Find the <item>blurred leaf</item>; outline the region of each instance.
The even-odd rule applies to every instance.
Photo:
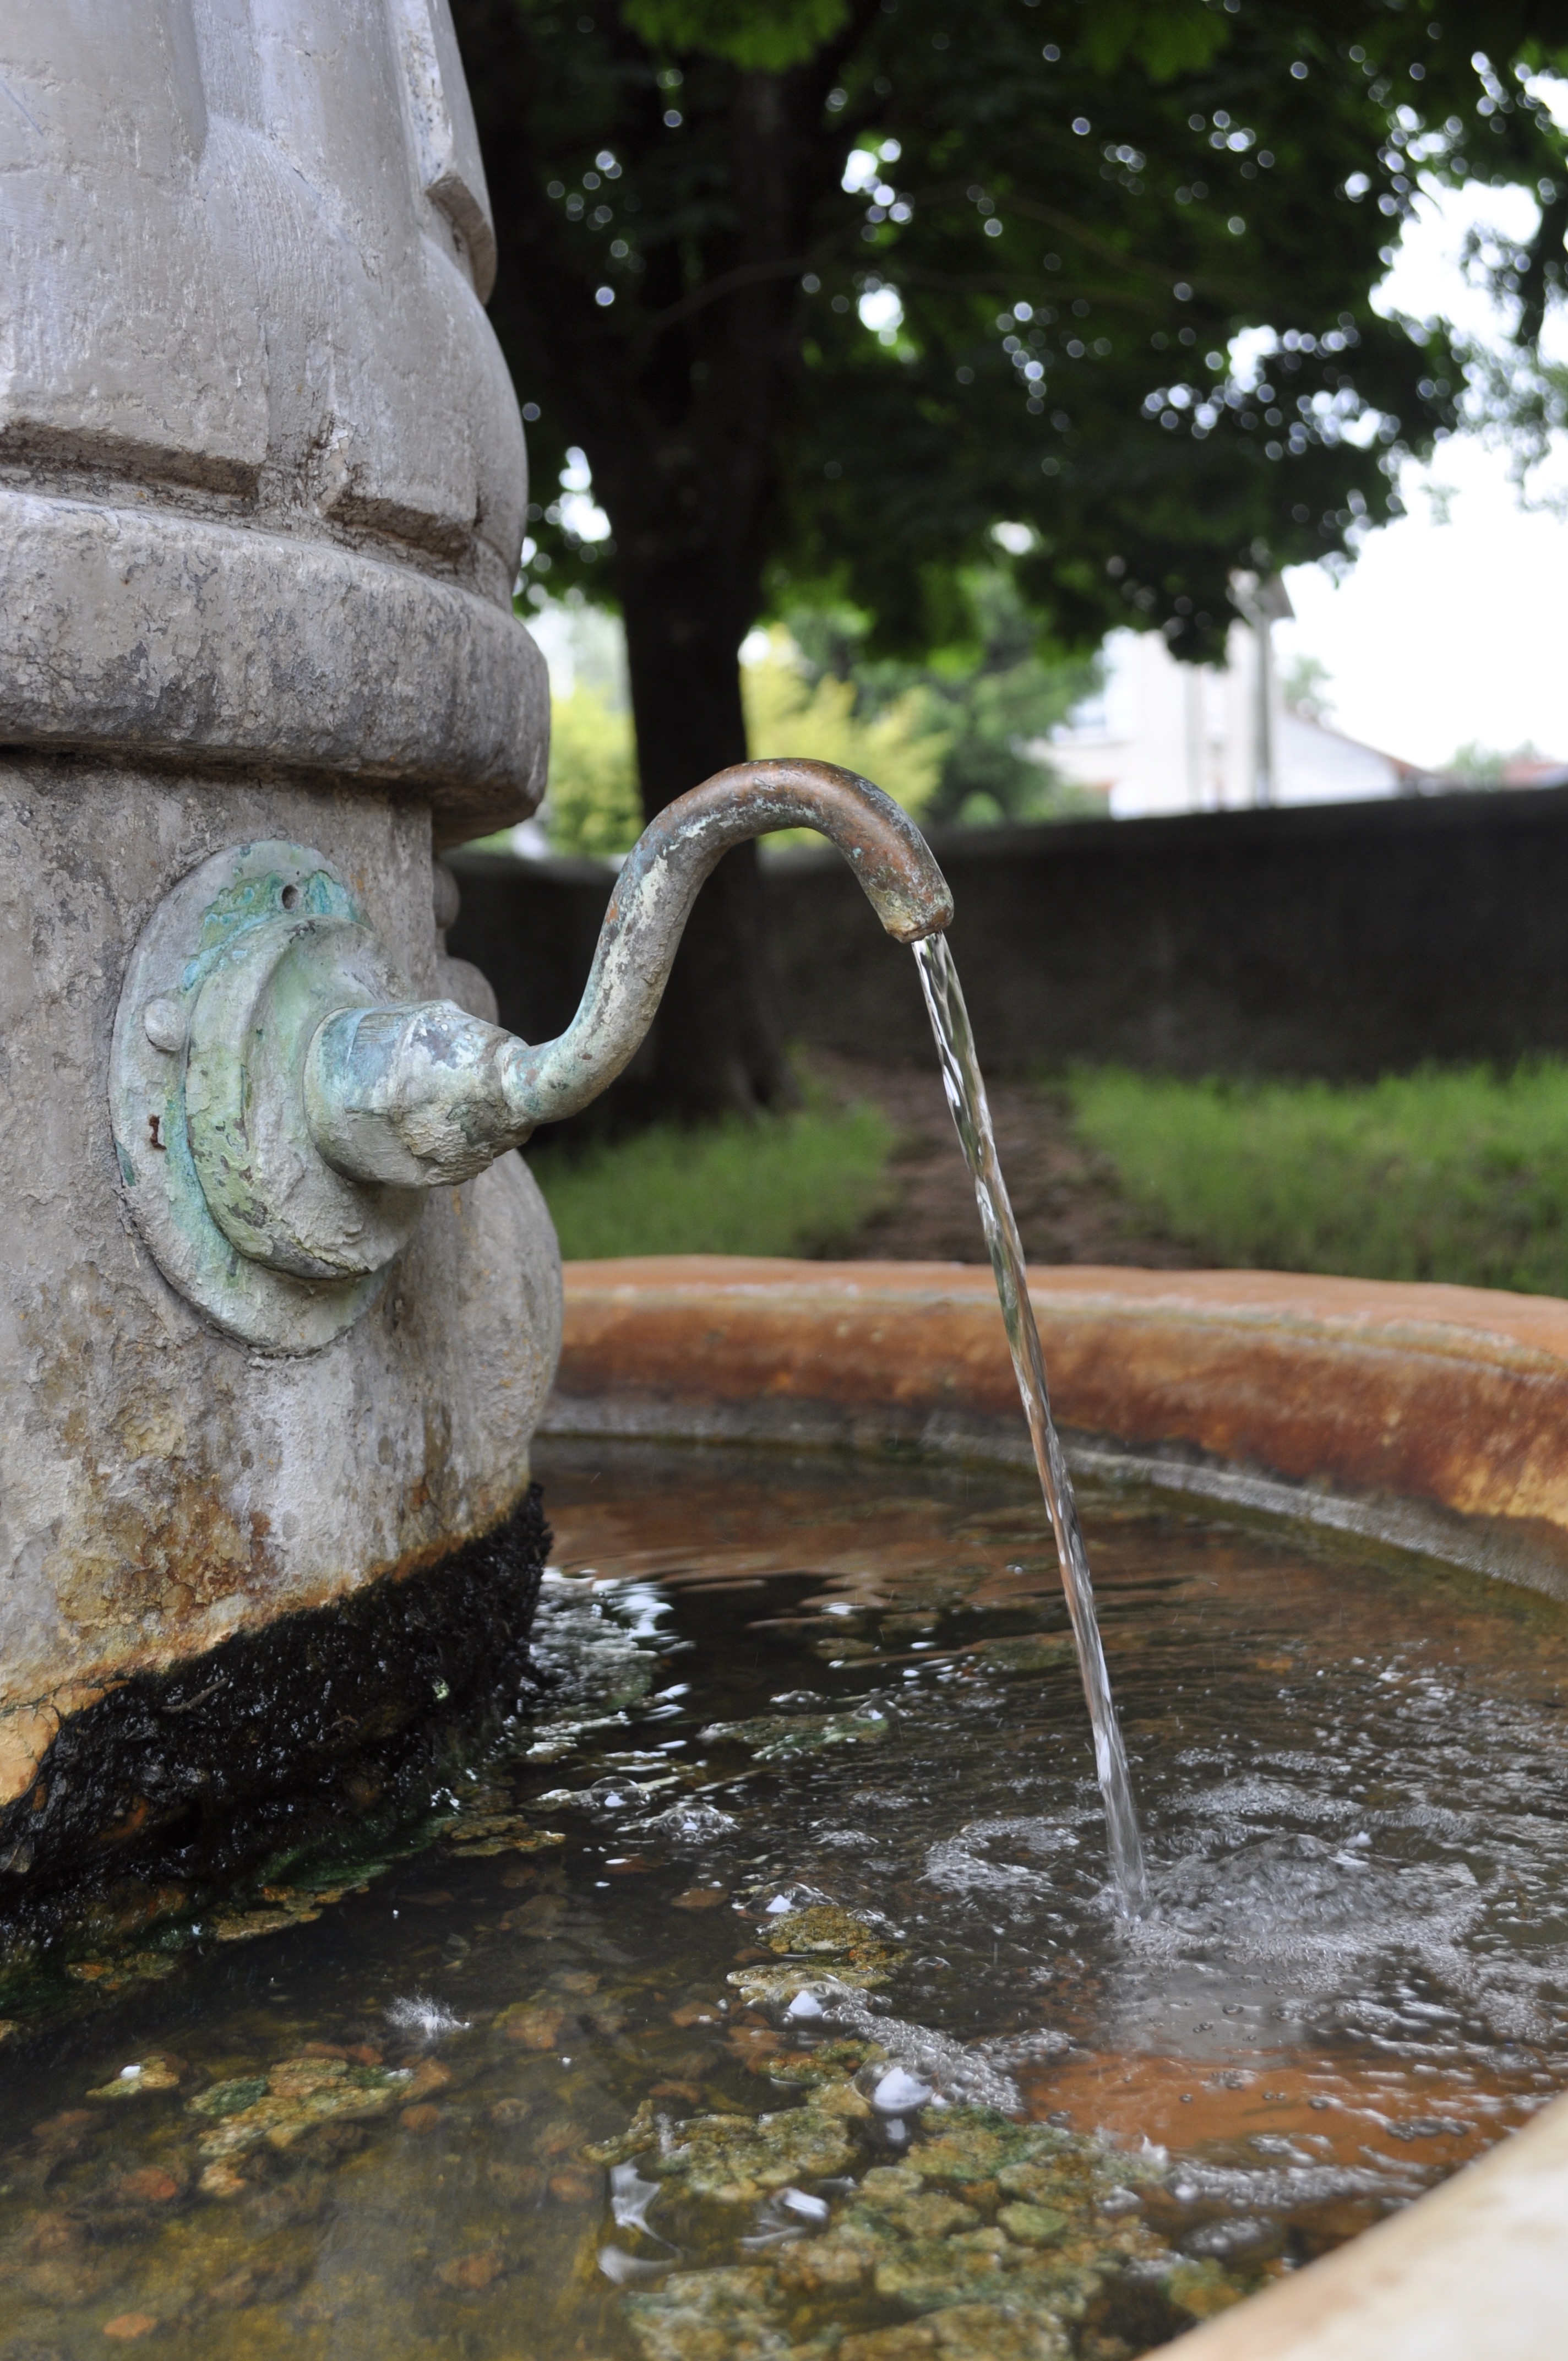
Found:
[[[553,700],[549,784],[542,816],[554,851],[564,855],[607,856],[629,851],[643,825],[630,718],[593,684],[580,682],[569,697]]]
[[[848,0],[625,0],[625,22],[655,50],[706,53],[751,71],[776,73],[800,62],[843,27],[849,14]]]
[[[774,628],[767,658],[744,667],[743,681],[750,752],[756,757],[790,755],[832,763],[871,779],[916,818],[926,811],[938,789],[948,740],[927,692],[913,686],[872,713],[860,710],[855,684],[819,672],[814,679],[785,629]],[[788,835],[810,841],[809,831],[787,831]]]
[[[1157,85],[1205,66],[1223,46],[1230,32],[1223,14],[1197,0],[1099,0],[1086,15],[1083,37],[1084,53],[1096,72],[1109,73],[1126,60],[1136,59]]]
[[[789,627],[810,676],[850,704],[861,730],[884,713],[917,716],[940,768],[930,790],[909,807],[929,819],[971,825],[1104,814],[1104,797],[1067,784],[1052,767],[1047,746],[1051,731],[1102,685],[1100,663],[1049,648],[1009,575],[994,566],[970,570],[955,582],[954,627],[962,634],[924,663],[868,655],[869,619],[853,608],[798,608],[789,611]]]

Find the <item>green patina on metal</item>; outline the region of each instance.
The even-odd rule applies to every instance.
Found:
[[[814,825],[839,845],[893,938],[916,942],[951,919],[951,897],[927,847],[901,809],[870,783],[826,763],[773,762],[739,765],[675,800],[645,830],[617,884],[581,1005],[560,1038],[534,1047],[446,1000],[417,1002],[330,864],[305,846],[268,840],[237,846],[205,862],[154,912],[132,958],[116,1020],[112,1093],[117,1146],[156,1150],[155,1188],[137,1190],[134,1214],[166,1277],[225,1328],[263,1349],[305,1354],[331,1341],[365,1310],[416,1226],[425,1191],[467,1182],[545,1122],[577,1111],[625,1069],[652,1022],[696,894],[729,848],[784,826]]]
[[[245,1049],[280,1047],[282,1029],[266,1008],[257,1036],[254,1009],[293,947],[342,932],[356,945],[374,940],[347,886],[311,847],[266,840],[239,845],[214,857],[187,877],[155,912],[132,956],[115,1028],[111,1093],[118,1160],[126,1186],[136,1190],[135,1215],[165,1274],[218,1323],[264,1349],[308,1353],[331,1341],[367,1309],[384,1283],[385,1268],[344,1271],[298,1257],[293,1269],[277,1254],[257,1177],[256,1093]],[[309,1016],[307,990],[287,973],[280,979],[281,1005],[303,1027]],[[229,1023],[249,997],[253,1042]],[[334,1007],[354,994],[353,981],[321,995]],[[379,983],[401,984],[382,957]],[[385,1258],[411,1233],[416,1208]]]

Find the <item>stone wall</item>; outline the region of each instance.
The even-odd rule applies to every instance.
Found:
[[[958,906],[952,936],[982,1054],[994,1071],[1023,1072],[1087,1060],[1178,1071],[1368,1076],[1431,1060],[1513,1059],[1530,1050],[1568,1050],[1568,961],[1562,937],[1568,899],[1568,789],[969,831],[935,840]],[[805,1042],[871,1055],[927,1056],[925,1022],[911,960],[880,932],[844,862],[828,851],[784,854],[765,866],[774,961],[787,1032]],[[450,945],[487,971],[498,988],[503,1022],[536,1039],[561,1029],[586,975],[611,873],[591,862],[530,863],[467,853],[457,860],[466,903]]]

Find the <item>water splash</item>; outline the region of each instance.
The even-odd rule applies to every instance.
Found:
[[[1095,1611],[1091,1578],[1070,1479],[1051,1412],[1042,1349],[1029,1296],[1024,1252],[999,1163],[985,1090],[956,967],[944,935],[936,933],[914,945],[916,960],[938,1049],[946,1094],[972,1177],[1042,1489],[1054,1535],[1093,1735],[1097,1775],[1104,1804],[1111,1868],[1123,1908],[1136,1916],[1147,1905],[1147,1876],[1129,1774]]]
[[[427,2043],[433,2043],[456,2033],[469,2029],[470,2021],[459,2017],[442,2004],[419,1992],[393,2001],[385,2013],[388,2020],[398,2032]]]

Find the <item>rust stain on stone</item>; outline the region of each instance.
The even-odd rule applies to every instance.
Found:
[[[83,1381],[96,1332],[115,1317],[112,1292],[86,1270],[40,1305],[30,1325],[33,1402],[70,1459],[72,1494],[69,1515],[40,1565],[61,1622],[77,1633],[77,1674],[82,1675],[104,1641],[136,1662],[148,1644],[142,1635],[156,1626],[159,1646],[177,1643],[181,1626],[233,1596],[258,1602],[279,1582],[280,1570],[269,1543],[265,1521],[226,1508],[216,1487],[201,1481],[193,1442],[163,1382],[157,1354],[138,1354],[147,1364],[145,1386],[124,1389],[108,1411]]]
[[[1547,1535],[1568,1561],[1568,1305],[1486,1290],[1245,1272],[1178,1273],[1071,1267],[1031,1275],[1057,1411],[1064,1424],[1145,1452],[1179,1449],[1255,1472],[1352,1495],[1418,1504]],[[938,1265],[813,1264],[722,1257],[650,1258],[566,1267],[565,1345],[556,1401],[635,1405],[701,1411],[754,1402],[875,1424],[877,1413],[913,1433],[933,1415],[1019,1425],[1014,1380],[989,1271]]]

